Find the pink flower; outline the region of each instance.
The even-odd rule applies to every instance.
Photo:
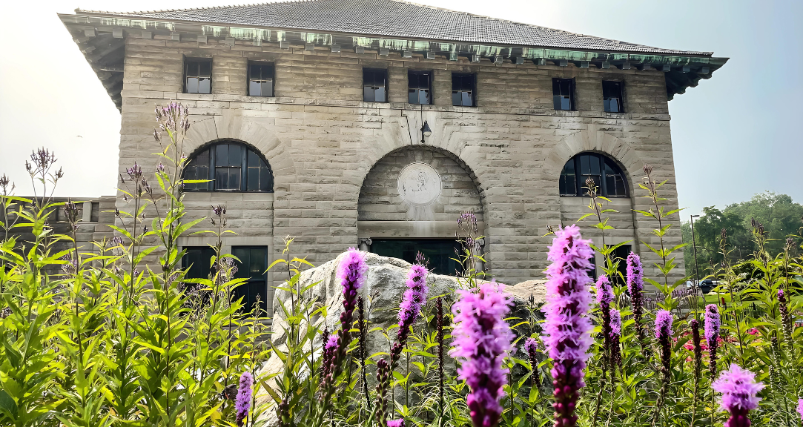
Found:
[[[759,331],[757,328],[752,328],[746,332],[749,334],[752,335],[758,335]]]
[[[800,398],[798,402],[797,410],[801,417],[801,421],[803,421],[803,398]]]
[[[585,386],[583,379],[585,366],[589,356],[588,351],[593,342],[591,335],[593,327],[587,315],[591,299],[588,287],[590,280],[588,272],[592,266],[589,260],[593,255],[589,240],[583,240],[578,227],[574,225],[557,230],[547,258],[553,263],[546,269],[548,280],[546,284],[547,301],[543,309],[546,318],[543,341],[549,353],[549,357],[554,361],[552,372],[555,401],[555,426],[570,427],[576,425],[577,417],[574,413],[579,394],[579,389]]]
[[[621,330],[622,326],[621,317],[620,311],[616,309],[611,309],[610,313],[611,317],[611,333],[617,336],[621,336]]]
[[[735,364],[731,364],[729,370],[723,371],[718,379],[712,384],[712,388],[716,391],[723,394],[720,401],[720,407],[731,414],[730,419],[725,423],[725,427],[746,427],[750,426],[750,421],[747,414],[751,410],[756,409],[761,398],[757,397],[757,393],[764,388],[764,384],[755,382],[755,374],[742,368]]]
[[[398,419],[396,420],[388,420],[387,423],[387,427],[405,427],[405,424],[404,419]]]
[[[499,423],[503,409],[498,400],[504,395],[503,387],[507,382],[507,370],[502,367],[503,360],[511,349],[511,341],[515,337],[509,326],[504,320],[509,311],[512,301],[503,293],[504,285],[493,282],[488,282],[480,285],[478,292],[463,290],[458,291],[460,298],[453,306],[454,320],[455,324],[453,347],[450,353],[453,357],[461,359],[461,366],[458,370],[458,377],[467,382],[471,391],[467,397],[467,403],[474,427],[494,427]]]

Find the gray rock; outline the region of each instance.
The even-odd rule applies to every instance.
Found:
[[[406,289],[406,279],[411,265],[403,260],[366,253],[365,260],[368,267],[367,279],[360,293],[365,302],[366,314],[370,329],[379,327],[385,330],[398,322],[397,316],[399,304]],[[339,329],[339,318],[342,311],[342,287],[336,280],[336,270],[344,254],[320,266],[302,272],[297,286],[300,290],[309,287],[304,297],[310,299],[313,310],[325,306],[325,316],[317,316],[310,319],[311,323],[322,330],[326,326],[330,331]],[[434,314],[435,310],[434,298],[441,295],[444,299],[446,311],[457,296],[456,290],[471,288],[468,279],[435,274],[429,274],[427,278],[429,302],[424,310]],[[510,316],[523,318],[528,315],[527,305],[533,303],[540,305],[545,301],[544,280],[530,280],[513,286],[506,287],[506,292],[513,297],[514,306]],[[290,306],[291,292],[277,289],[274,295],[273,307],[275,311],[272,326],[272,340],[274,345],[282,351],[286,349],[287,337],[285,331],[288,325],[281,306]],[[377,331],[370,334],[366,342],[367,356],[389,351],[389,343],[383,334]],[[282,361],[274,354],[261,368],[261,374],[279,374],[282,370]],[[267,426],[277,425],[275,410],[269,410],[263,416]],[[315,359],[321,356],[322,338],[319,334],[313,343]],[[414,328],[427,327],[420,317]],[[372,373],[368,375],[369,383],[375,378]],[[262,396],[260,400],[268,400],[269,396]],[[395,328],[390,337],[395,337]],[[309,372],[300,372],[303,377]],[[275,378],[268,383],[274,385]]]

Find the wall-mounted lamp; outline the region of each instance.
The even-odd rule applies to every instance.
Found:
[[[425,137],[427,137],[431,136],[432,132],[429,126],[427,121],[424,121],[424,123],[421,129],[422,137],[421,143],[424,144],[425,142]]]

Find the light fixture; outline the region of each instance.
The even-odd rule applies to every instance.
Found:
[[[431,136],[432,132],[429,126],[427,121],[424,121],[424,123],[421,129],[422,134],[422,138],[421,143],[424,144],[425,142],[425,138]]]

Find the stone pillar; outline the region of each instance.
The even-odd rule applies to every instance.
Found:
[[[359,241],[359,250],[363,251],[364,252],[369,252],[371,251],[372,239],[370,238],[360,238]]]

